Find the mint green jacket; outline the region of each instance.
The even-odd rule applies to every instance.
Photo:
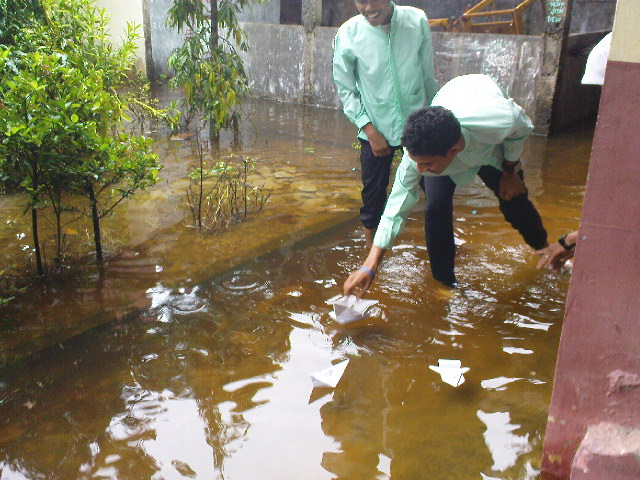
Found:
[[[522,108],[504,94],[502,89],[489,77],[485,75],[474,74],[456,77],[443,86],[433,100],[432,105],[444,107],[452,111],[460,123],[465,143],[465,147],[441,174],[426,173],[420,174],[417,169],[416,164],[405,151],[401,162],[397,169],[393,186],[374,239],[374,245],[387,249],[391,247],[396,237],[402,230],[407,217],[418,202],[420,189],[419,184],[421,176],[450,176],[457,186],[466,185],[473,179],[482,165],[490,165],[502,171],[502,160],[515,161],[519,159],[525,140],[533,129],[532,123]]]
[[[423,11],[412,7],[397,6],[392,3],[393,12],[388,33],[381,27],[372,27],[361,13],[347,21],[339,28],[334,41],[333,76],[345,115],[358,129],[358,137],[367,140],[362,127],[370,122],[385,138],[391,146],[398,146],[406,118],[412,112],[430,103],[437,90],[437,83],[434,77],[433,51],[428,21]]]

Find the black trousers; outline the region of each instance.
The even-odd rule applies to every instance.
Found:
[[[382,157],[377,157],[374,155],[369,142],[365,140],[359,139],[361,146],[360,153],[361,175],[363,187],[361,192],[362,202],[362,206],[360,210],[360,219],[365,228],[370,229],[376,229],[379,223],[386,204],[389,181],[392,162],[395,151],[401,147],[391,147],[392,153]]]
[[[454,273],[454,265],[455,249],[453,227],[453,197],[456,186],[452,179],[448,176],[423,176],[425,187],[425,234],[431,269],[433,277],[446,285],[452,286],[457,282]],[[503,172],[491,166],[483,166],[477,174],[499,200],[499,207],[505,218],[522,236],[526,243],[535,249],[543,248],[547,242],[547,233],[542,223],[541,217],[526,193],[520,195],[508,201],[499,198],[499,183]]]

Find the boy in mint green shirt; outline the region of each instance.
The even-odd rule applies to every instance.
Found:
[[[361,295],[369,288],[384,254],[401,231],[409,213],[415,206],[419,198],[420,180],[425,179],[425,232],[432,273],[435,279],[449,286],[455,285],[454,265],[455,249],[453,230],[453,197],[456,187],[467,185],[477,174],[495,194],[505,219],[518,230],[528,244],[537,250],[547,246],[547,234],[539,214],[528,197],[519,160],[525,140],[534,127],[523,109],[505,95],[501,88],[487,75],[466,75],[455,78],[443,86],[433,100],[431,107],[418,110],[409,116],[402,138],[405,153],[396,173],[394,184],[369,255],[363,266],[349,277],[344,286],[344,294],[350,294],[359,287]]]
[[[360,159],[363,185],[360,217],[365,229],[365,237],[369,248],[383,211],[386,200],[393,152],[400,147],[400,139],[406,118],[413,111],[429,104],[437,90],[434,72],[433,54],[429,27],[426,15],[421,10],[411,7],[397,6],[389,0],[355,0],[356,8],[362,13],[344,23],[337,32],[334,43],[333,76],[345,115],[358,129],[358,137],[361,143]]]

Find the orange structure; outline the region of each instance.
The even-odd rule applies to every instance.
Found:
[[[449,29],[449,19],[447,18],[437,18],[433,19],[428,20],[430,28],[432,29],[437,28],[441,28],[443,32],[444,31],[448,31]]]
[[[469,9],[451,24],[451,30],[460,32],[473,33],[526,34],[523,19],[523,13],[533,5],[537,0],[525,0],[514,8],[508,9],[496,9],[495,0],[482,0],[478,3]],[[545,0],[540,0],[544,16],[546,14]]]

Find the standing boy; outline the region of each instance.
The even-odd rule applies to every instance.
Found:
[[[483,75],[466,75],[455,78],[444,85],[433,100],[433,106],[413,112],[408,118],[402,138],[405,154],[397,170],[393,188],[375,237],[373,246],[363,266],[351,274],[344,285],[345,295],[350,294],[358,287],[360,296],[369,288],[384,254],[401,231],[408,215],[418,201],[420,180],[424,178],[426,196],[425,209],[425,232],[432,273],[435,279],[449,286],[455,285],[454,265],[455,249],[453,230],[453,197],[456,187],[466,185],[477,175],[495,194],[504,217],[522,236],[528,245],[537,250],[547,246],[547,235],[540,216],[528,196],[519,159],[525,141],[533,127],[524,110],[504,94],[502,90],[490,77]]]
[[[391,166],[394,150],[400,148],[400,139],[407,116],[412,112],[430,103],[437,90],[434,74],[433,54],[428,20],[423,11],[412,7],[397,6],[389,0],[355,0],[355,5],[361,14],[350,19],[340,27],[335,38],[333,62],[333,76],[345,115],[358,129],[358,135],[361,145],[360,157],[363,188],[360,218],[364,226],[367,248],[371,247],[374,234],[385,206]]]

